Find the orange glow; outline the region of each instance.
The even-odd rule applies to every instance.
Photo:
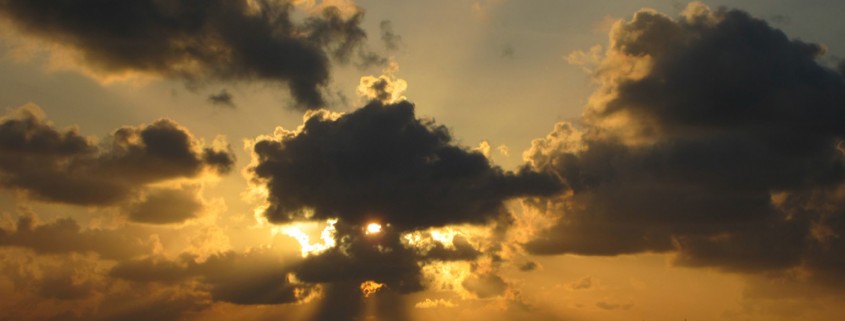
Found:
[[[373,281],[366,281],[362,283],[361,282],[360,288],[365,298],[369,298],[372,295],[376,293],[383,287],[384,287],[384,284]]]
[[[371,223],[366,226],[366,234],[368,235],[381,233],[382,227],[380,224],[376,223]]]

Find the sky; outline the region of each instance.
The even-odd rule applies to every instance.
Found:
[[[836,320],[845,314],[845,158],[845,4],[835,1],[678,1],[354,0],[0,0],[0,298],[0,320],[30,321],[355,320],[415,321],[430,320]]]

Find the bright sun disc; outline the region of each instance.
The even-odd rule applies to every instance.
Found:
[[[379,224],[375,223],[371,223],[367,225],[366,230],[366,234],[376,234],[381,232],[382,226]]]

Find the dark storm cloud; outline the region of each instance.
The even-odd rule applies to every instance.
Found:
[[[113,268],[109,274],[114,277],[141,283],[157,282],[169,284],[195,279],[210,293],[212,299],[241,305],[294,303],[300,300],[311,291],[311,286],[291,283],[288,278],[291,269],[278,254],[267,251],[255,251],[244,253],[227,252],[213,255],[198,264],[195,257],[185,254],[180,260],[172,261],[151,258],[122,262]]]
[[[678,263],[695,266],[715,266],[733,270],[755,271],[804,266],[818,271],[836,269],[841,276],[845,266],[835,259],[845,248],[837,236],[845,232],[842,224],[845,169],[842,144],[845,133],[845,80],[841,74],[818,63],[823,47],[789,39],[784,33],[742,11],[721,9],[713,11],[693,3],[678,20],[648,10],[637,13],[632,20],[616,26],[611,33],[611,47],[595,75],[602,82],[580,125],[559,124],[546,139],[537,140],[525,155],[537,168],[557,171],[571,190],[554,205],[563,213],[559,224],[526,247],[534,253],[575,253],[597,255],[679,250]]]
[[[234,102],[233,97],[225,88],[218,93],[209,95],[208,100],[211,103],[218,106],[233,108],[236,106]]]
[[[206,171],[224,174],[231,170],[235,158],[230,151],[204,147],[185,129],[169,120],[163,119],[146,126],[123,127],[115,131],[104,143],[97,145],[80,135],[76,129],[57,130],[47,121],[42,111],[33,105],[16,109],[0,119],[0,187],[24,191],[31,197],[47,201],[81,205],[113,205],[131,198],[148,184],[170,179],[195,177]]]
[[[44,0],[1,0],[0,15],[22,33],[78,50],[86,64],[96,70],[115,73],[136,71],[183,79],[194,84],[210,80],[260,80],[285,82],[300,106],[308,109],[325,105],[321,92],[329,80],[329,55],[344,63],[357,54],[371,63],[379,58],[363,47],[367,35],[360,26],[364,11],[356,7],[352,13],[342,13],[337,7],[329,6],[299,22],[292,19],[295,9],[289,1],[258,0],[179,0],[171,1],[149,0],[116,1],[102,0],[60,1]]]
[[[522,168],[517,172],[507,172],[491,165],[483,155],[455,145],[447,129],[431,121],[415,118],[413,105],[405,101],[389,106],[374,102],[362,108],[333,120],[320,114],[306,120],[300,132],[273,140],[259,140],[253,145],[257,164],[250,168],[255,181],[268,187],[270,205],[265,214],[273,222],[283,223],[295,220],[339,218],[345,224],[361,225],[371,220],[386,222],[400,231],[464,223],[481,224],[488,223],[503,212],[503,202],[510,198],[525,196],[547,196],[561,191],[561,184],[555,176]]]
[[[94,253],[105,259],[111,259],[122,260],[149,253],[152,247],[148,238],[140,233],[129,230],[82,229],[76,221],[68,218],[60,219],[49,223],[37,225],[32,215],[25,215],[18,219],[16,226],[13,230],[7,230],[0,228],[0,246],[7,246],[27,248],[39,254]]]

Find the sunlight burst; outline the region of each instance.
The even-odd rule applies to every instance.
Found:
[[[301,253],[302,257],[319,254],[327,250],[336,246],[335,236],[336,232],[335,224],[337,223],[338,219],[330,219],[325,222],[327,224],[321,233],[320,238],[322,242],[312,244],[310,241],[310,237],[299,227],[295,225],[284,226],[279,229],[274,228],[271,232],[272,234],[281,233],[291,237],[297,240],[301,247]]]
[[[382,227],[380,224],[376,223],[371,223],[366,226],[366,234],[368,235],[381,233]]]
[[[385,284],[369,280],[362,283],[361,282],[360,288],[365,298],[368,298],[379,291]]]

